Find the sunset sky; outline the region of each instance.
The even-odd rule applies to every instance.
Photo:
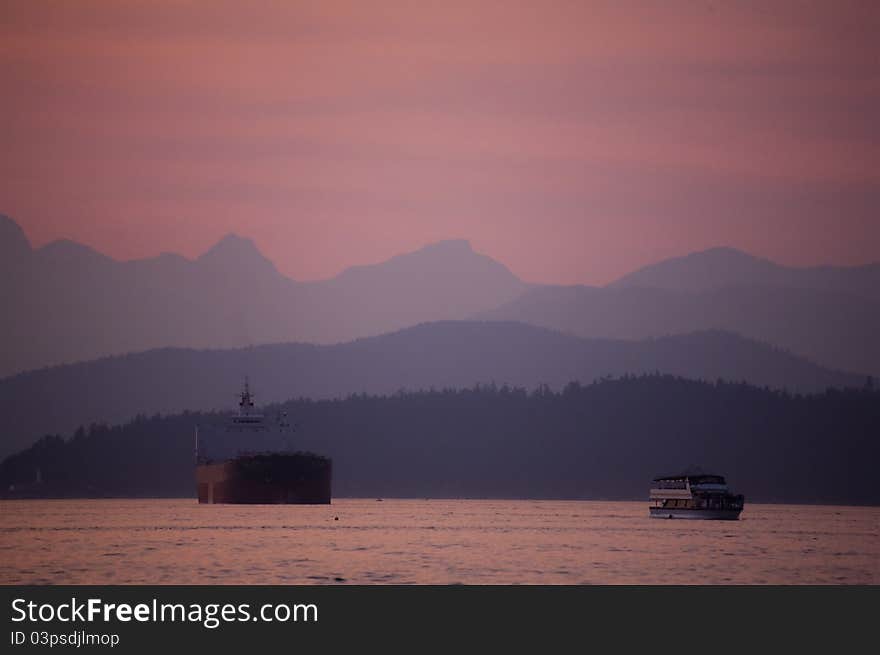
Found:
[[[171,251],[195,257],[230,230],[252,238],[281,271],[299,280],[332,276],[349,265],[374,262],[443,238],[464,238],[529,281],[598,284],[658,259],[716,245],[731,245],[788,264],[859,264],[880,259],[880,2],[411,2],[383,1],[321,2],[0,1],[0,210],[19,222],[35,246],[66,236],[123,260]]]

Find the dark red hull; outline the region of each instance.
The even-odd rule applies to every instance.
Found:
[[[199,503],[260,504],[329,504],[331,500],[332,462],[327,458],[307,453],[279,454],[243,455],[227,461],[202,463],[198,464],[196,470],[197,491]]]

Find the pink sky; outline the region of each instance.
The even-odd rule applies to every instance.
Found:
[[[880,259],[880,5],[873,2],[370,2],[4,1],[0,26],[0,210],[19,222],[35,246],[66,236],[123,260],[171,251],[194,257],[230,230],[251,237],[281,271],[299,280],[328,277],[353,264],[374,262],[443,238],[465,238],[530,282],[601,283],[658,259],[716,245],[729,245],[788,264],[859,264]]]

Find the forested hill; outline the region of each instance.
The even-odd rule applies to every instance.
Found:
[[[494,381],[531,389],[544,383],[558,390],[574,379],[586,384],[600,377],[657,372],[710,381],[719,378],[804,392],[864,385],[865,377],[828,370],[768,345],[723,332],[712,331],[636,341],[581,338],[525,324],[505,322],[444,321],[428,323],[384,335],[328,346],[295,343],[226,350],[163,349],[36,371],[0,380],[0,411],[5,423],[0,435],[0,458],[29,446],[43,434],[71,433],[78,425],[96,423],[121,424],[139,414],[224,410],[234,406],[234,395],[248,374],[260,403],[282,402],[295,396],[319,399],[344,397],[351,393],[390,394],[400,389],[461,388]]]
[[[300,448],[331,456],[334,461],[334,496],[580,498],[645,499],[651,478],[695,465],[727,476],[733,488],[751,501],[810,502],[880,505],[876,466],[880,458],[880,392],[870,389],[827,392],[802,396],[741,384],[700,382],[662,375],[600,380],[587,386],[572,383],[560,392],[499,387],[394,394],[389,396],[354,395],[340,400],[296,400],[266,408],[269,413],[283,409],[295,418]],[[53,435],[0,463],[0,488],[5,492],[13,485],[35,495],[193,496],[193,425],[220,417],[215,414],[186,413],[163,417],[142,417],[118,427],[92,426],[67,439]]]

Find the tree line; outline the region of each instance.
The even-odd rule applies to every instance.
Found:
[[[653,477],[693,467],[725,475],[733,488],[755,501],[880,504],[875,463],[880,460],[880,392],[867,383],[866,387],[803,395],[719,380],[713,383],[655,374],[601,379],[585,386],[574,381],[558,392],[542,385],[532,390],[495,384],[463,389],[403,391],[390,395],[356,394],[334,400],[295,399],[264,408],[267,414],[286,412],[296,426],[293,441],[298,449],[331,456],[334,461],[334,496],[570,498],[643,499]],[[85,425],[69,436],[49,435],[0,463],[0,492],[7,496],[194,496],[194,426],[224,421],[225,413],[184,412],[172,415],[137,416],[123,425]]]

